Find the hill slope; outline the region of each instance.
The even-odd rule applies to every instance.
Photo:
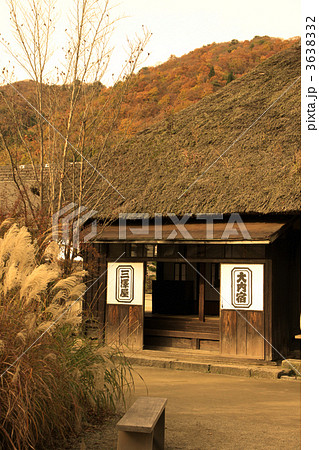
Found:
[[[101,122],[96,125],[95,135],[101,137],[108,134],[109,127],[115,127],[115,136],[130,135],[162,119],[169,120],[173,114],[197,102],[205,96],[223,89],[231,80],[240,78],[261,62],[282,50],[291,47],[297,39],[282,40],[278,38],[262,37],[257,36],[250,41],[239,42],[235,40],[223,43],[214,43],[195,50],[179,58],[172,56],[169,61],[156,67],[146,67],[133,77],[131,87],[124,98],[119,114],[112,114],[113,109],[117,108],[117,99],[123,95],[121,91],[123,83],[119,83],[112,88],[107,88],[98,83],[94,86],[84,85],[74,116],[74,121],[80,123],[83,111],[85,110],[87,97],[93,96],[91,117],[106,104]],[[2,132],[16,136],[15,120],[20,122],[22,135],[37,158],[37,149],[39,139],[35,111],[27,104],[26,99],[35,106],[35,83],[31,81],[20,81],[14,85],[24,98],[20,96],[9,86],[5,86],[0,89],[14,107],[16,118],[8,113],[8,107],[0,97],[0,125]],[[45,85],[43,91],[43,114],[64,136],[70,105],[71,89],[67,86]],[[15,136],[19,164],[25,164],[29,162],[25,149],[26,142],[21,143]],[[78,137],[76,133],[79,127],[75,127],[75,132],[69,136],[70,142],[77,146]],[[0,157],[1,164],[9,163],[3,151]],[[48,129],[44,139],[52,139],[52,130]],[[100,144],[96,138],[90,145],[95,149]],[[113,143],[111,135],[110,146]],[[52,98],[55,102],[53,107]]]
[[[123,129],[129,124],[132,133],[185,108],[195,103],[207,95],[216,92],[234,79],[240,78],[266,59],[293,45],[299,38],[285,40],[266,36],[257,36],[253,39],[240,42],[234,38],[231,42],[214,43],[199,48],[179,58],[173,56],[165,63],[155,67],[145,67],[136,75],[134,86],[127,96],[123,105],[120,119],[119,128]]]

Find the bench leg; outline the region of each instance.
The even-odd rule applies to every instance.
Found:
[[[118,436],[118,441],[117,450],[153,450],[153,433],[128,432],[124,431],[119,431]]]
[[[165,440],[165,409],[164,409],[155,426],[154,431],[154,450],[164,450]]]

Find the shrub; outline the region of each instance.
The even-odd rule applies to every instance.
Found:
[[[83,420],[87,421],[92,413],[104,414],[124,399],[125,390],[133,386],[130,367],[117,349],[105,349],[81,335],[81,308],[77,307],[86,286],[82,282],[85,271],[78,271],[62,279],[58,260],[59,248],[53,241],[49,244],[38,262],[38,250],[26,228],[13,225],[0,240],[0,448],[16,448],[20,449],[48,447],[54,444],[56,438],[66,438],[70,433],[79,432]]]
[[[215,76],[215,71],[214,66],[212,66],[209,72],[208,77],[210,78],[214,76]]]
[[[232,71],[230,71],[227,76],[226,84],[227,84],[234,80],[235,78]]]

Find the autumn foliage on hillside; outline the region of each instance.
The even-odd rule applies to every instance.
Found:
[[[129,92],[122,107],[122,114],[119,127],[124,129],[130,122],[130,131],[134,132],[151,124],[198,101],[205,96],[215,92],[233,80],[242,76],[264,60],[294,44],[299,38],[285,40],[266,36],[262,37],[256,36],[253,40],[240,42],[234,39],[230,42],[214,43],[195,50],[179,58],[172,55],[168,61],[158,66],[142,68],[136,76],[134,89]]]
[[[299,38],[284,39],[256,36],[252,39],[240,42],[234,38],[231,42],[214,43],[199,48],[181,57],[171,56],[168,61],[155,67],[144,67],[129,80],[123,80],[108,88],[99,83],[82,86],[81,99],[84,111],[88,95],[94,97],[93,106],[104,118],[95,130],[94,147],[104,140],[108,129],[115,129],[116,138],[109,136],[109,145],[113,145],[121,137],[130,135],[158,121],[169,117],[176,112],[189,106],[209,94],[216,92],[232,81],[247,73],[264,60],[293,45]],[[0,102],[0,128],[6,134],[15,129],[15,121],[18,120],[22,126],[24,143],[33,148],[38,146],[34,138],[37,134],[35,126],[35,112],[20,95],[9,86],[5,86],[1,88],[9,103],[15,107],[15,117],[8,113],[7,106],[1,97]],[[47,103],[44,107],[48,109],[47,117],[62,134],[68,112],[67,108],[70,91],[67,86],[45,85]],[[33,81],[22,81],[14,84],[16,88],[31,104],[35,95]],[[25,150],[21,149],[21,163],[28,163],[26,145]],[[55,111],[50,110],[50,97],[57,99]],[[81,109],[76,114],[75,120],[81,128]],[[45,139],[52,139],[53,130],[49,126]],[[5,157],[5,152],[1,152],[1,163],[8,162]],[[112,114],[119,101],[121,105],[119,112]],[[70,142],[76,146],[76,142],[69,136]]]

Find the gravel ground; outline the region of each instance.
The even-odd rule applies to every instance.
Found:
[[[300,449],[300,380],[268,380],[188,372],[139,366],[138,371],[146,383],[136,376],[136,392],[129,402],[133,402],[135,397],[148,395],[168,398],[166,413],[166,450],[184,449],[188,450],[235,449],[252,450],[288,448],[291,450]],[[64,448],[68,450],[116,450],[117,436],[115,426],[121,415],[112,415],[100,425],[88,427],[78,439],[72,441]]]

